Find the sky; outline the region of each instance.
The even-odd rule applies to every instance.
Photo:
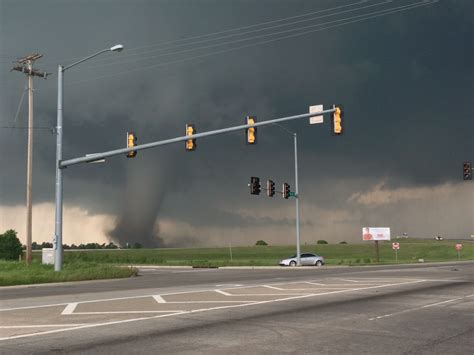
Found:
[[[55,134],[50,129],[56,125],[57,68],[119,43],[126,48],[120,53],[108,52],[64,72],[64,159],[125,147],[126,132],[134,130],[141,144],[184,135],[186,123],[193,123],[200,132],[243,124],[247,115],[255,115],[258,121],[306,113],[311,105],[343,104],[345,134],[336,137],[330,134],[330,115],[326,116],[324,124],[310,125],[307,118],[284,123],[284,127],[298,136],[301,242],[311,244],[322,238],[330,243],[362,241],[362,227],[391,227],[392,238],[403,233],[416,237],[467,238],[474,233],[473,183],[462,179],[462,161],[473,161],[473,2],[469,0],[395,0],[391,1],[327,0],[205,0],[156,1],[108,0],[42,1],[0,0],[0,231],[14,228],[24,243],[26,217],[27,97],[25,93],[26,75],[10,70],[17,59],[35,52],[43,55],[33,67],[51,73],[46,80],[34,78],[33,242],[52,241],[54,232]],[[262,239],[273,245],[295,243],[295,199],[250,195],[248,184],[251,176],[274,180],[279,191],[283,181],[295,188],[293,135],[277,126],[259,127],[257,145],[245,145],[245,131],[199,139],[195,152],[185,152],[184,142],[139,152],[135,158],[114,157],[101,164],[80,164],[64,169],[64,244],[94,242],[140,243],[152,247],[252,245]]]

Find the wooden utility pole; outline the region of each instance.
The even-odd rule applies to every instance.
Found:
[[[31,265],[32,257],[32,175],[33,153],[33,127],[34,129],[33,120],[33,76],[38,76],[45,79],[49,73],[41,72],[33,68],[33,63],[38,59],[42,57],[42,54],[35,53],[18,60],[12,70],[18,71],[24,73],[28,76],[28,102],[29,106],[28,123],[28,139],[27,162],[27,180],[26,203],[27,207],[26,230],[26,263]]]

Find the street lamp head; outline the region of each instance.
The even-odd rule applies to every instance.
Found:
[[[110,48],[111,51],[114,51],[119,52],[123,50],[124,48],[124,46],[120,44],[116,45]]]

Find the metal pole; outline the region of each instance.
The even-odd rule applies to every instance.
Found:
[[[60,166],[62,169],[72,165],[94,161],[118,155],[132,151],[137,151],[175,143],[188,140],[191,136],[182,136],[180,137],[149,143],[139,145],[129,148],[125,148],[99,153],[89,154],[86,156],[61,161]],[[316,114],[314,113],[307,113],[298,115],[269,120],[246,125],[242,125],[195,134],[191,135],[195,139],[237,131],[252,127],[256,127],[298,119],[307,118]],[[316,113],[320,115],[334,112],[335,108],[322,111]]]
[[[293,134],[294,138],[294,145],[295,167],[295,196],[296,218],[296,233],[297,255],[297,266],[301,266],[300,233],[299,207],[299,199],[298,176],[298,170],[297,147],[297,134],[295,133]]]
[[[32,259],[32,172],[33,150],[33,88],[33,77],[30,73],[28,76],[28,105],[29,109],[28,114],[28,135],[27,168],[27,188],[26,201],[27,207],[26,230],[26,264],[30,266]],[[32,62],[28,60],[28,68],[31,74],[32,66]]]
[[[55,226],[54,249],[55,250],[54,267],[55,271],[61,271],[62,265],[62,206],[63,202],[62,191],[62,170],[60,166],[60,163],[62,159],[62,142],[63,110],[62,108],[63,104],[63,68],[60,64],[58,67],[58,86],[57,109],[56,144],[56,174],[55,197],[55,205],[56,209],[55,214]]]

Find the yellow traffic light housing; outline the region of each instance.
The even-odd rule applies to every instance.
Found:
[[[246,143],[249,144],[256,144],[257,136],[257,128],[255,127],[250,127],[246,129]],[[252,125],[256,123],[256,117],[252,116],[247,116],[246,120],[246,124],[248,125]]]
[[[185,141],[185,147],[186,151],[193,151],[195,150],[197,145],[196,143],[196,139],[189,139]],[[186,124],[186,136],[193,136],[195,133],[196,135],[196,129],[194,124]]]
[[[137,145],[137,142],[138,140],[134,132],[127,132],[127,148],[131,148]],[[133,158],[137,155],[137,151],[133,150],[127,153],[127,158]]]
[[[332,115],[332,134],[335,135],[339,135],[343,134],[344,129],[343,125],[344,111],[342,105],[332,105],[335,110]]]

